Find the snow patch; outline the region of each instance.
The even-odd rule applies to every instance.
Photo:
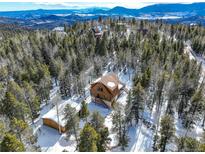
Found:
[[[108,86],[112,88],[115,87],[115,83],[113,82],[108,82],[107,85]]]

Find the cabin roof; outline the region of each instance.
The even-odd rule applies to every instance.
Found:
[[[101,83],[108,88],[108,89],[112,91],[114,90],[118,87],[120,90],[119,86],[120,88],[121,83],[118,78],[116,74],[112,73],[108,73],[110,74],[105,75],[100,78],[99,78],[92,84]]]

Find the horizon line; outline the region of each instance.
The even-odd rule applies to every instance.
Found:
[[[10,10],[1,10],[1,6],[0,8],[0,12],[14,12],[29,11],[46,10],[50,11],[53,10],[80,10],[87,9],[98,8],[103,10],[104,8],[104,10],[108,9],[112,9],[116,7],[122,7],[128,9],[137,9],[135,10],[139,9],[149,6],[161,4],[184,4],[186,5],[198,3],[205,3],[205,2],[187,2],[189,3],[181,2],[175,2],[171,3],[169,2],[149,3],[145,3],[147,2],[143,3],[148,5],[146,5],[138,8],[131,8],[126,6],[118,5],[112,7],[100,6],[89,6],[85,7],[87,6],[82,7],[75,5],[69,7],[67,6],[61,6],[61,9],[59,5],[58,7],[60,8],[55,8],[56,6],[52,8],[43,7],[45,8],[42,7],[44,6],[37,8],[24,9]],[[31,2],[14,2],[19,4],[21,3],[34,4],[34,5],[38,3],[39,5],[39,2],[35,3]],[[75,4],[78,3],[80,4],[85,3],[87,2],[75,2],[77,3],[73,2],[67,2],[67,4],[71,3]],[[14,3],[12,2],[0,2],[0,4],[5,3]],[[45,4],[50,7],[54,5],[51,4],[51,5]],[[101,3],[100,1],[99,3]]]

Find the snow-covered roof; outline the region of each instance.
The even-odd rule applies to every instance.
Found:
[[[65,108],[67,104],[68,104],[72,105],[70,106],[76,108],[77,111],[79,111],[81,107],[81,105],[73,101],[69,100],[68,100],[66,101],[65,101],[62,103],[58,105],[59,120],[59,124],[63,127],[65,126],[66,122],[64,119],[63,121],[64,117],[64,108]],[[57,124],[58,122],[57,112],[57,108],[55,105],[49,112],[45,114],[42,118],[50,119],[56,122]]]
[[[107,82],[107,86],[112,87],[110,88],[115,87],[115,83],[113,82]]]
[[[97,82],[101,83],[111,90],[113,91],[117,86],[118,88],[118,85],[120,82],[116,74],[114,73],[110,73],[108,74],[107,74],[103,76],[102,77],[97,79],[98,80],[95,80],[93,84],[97,83]]]
[[[55,31],[64,31],[64,27],[56,27],[52,30]]]
[[[101,79],[101,77],[97,79],[94,81],[94,83],[100,81]]]
[[[123,87],[123,85],[122,84],[118,84],[118,89],[124,88]]]

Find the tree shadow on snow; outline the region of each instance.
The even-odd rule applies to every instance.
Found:
[[[70,146],[75,144],[75,140],[73,136],[70,136],[69,139],[65,137],[67,136],[65,135],[66,134],[62,135],[59,141],[59,144],[63,147],[65,147]]]
[[[91,113],[95,111],[97,111],[104,117],[108,116],[112,111],[112,110],[105,107],[104,106],[94,102],[90,102],[89,104],[88,102],[88,108],[90,112]]]
[[[40,125],[42,126],[38,129],[38,143],[41,147],[45,148],[49,148],[55,145],[59,140],[61,136],[61,134],[59,134],[58,130],[55,129],[44,125]]]

